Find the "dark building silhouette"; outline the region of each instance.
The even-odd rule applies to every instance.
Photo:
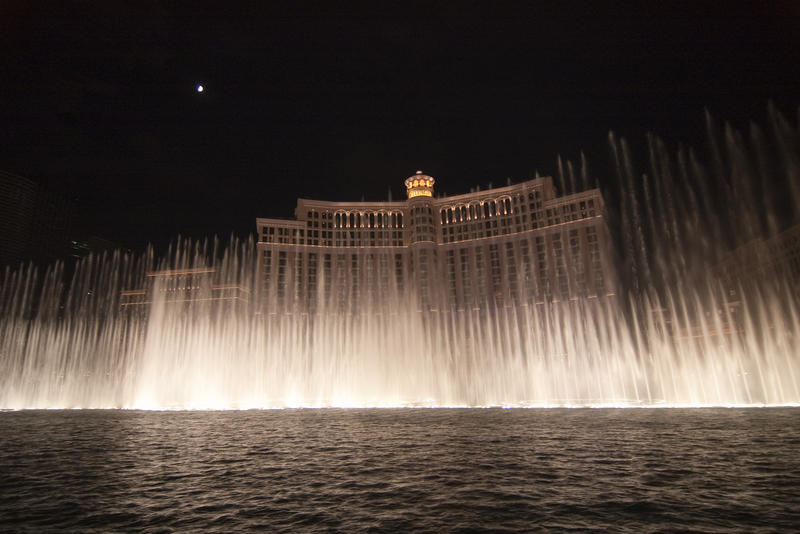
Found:
[[[734,291],[740,286],[746,286],[753,283],[762,283],[771,281],[780,282],[786,282],[795,294],[800,294],[800,223],[767,238],[754,239],[738,247],[727,254],[714,269],[715,273],[726,288]]]
[[[39,188],[36,182],[27,178],[6,172],[0,170],[0,266],[6,265],[15,266],[28,257],[29,245],[33,230],[37,199]]]
[[[44,264],[70,256],[75,229],[75,218],[76,206],[66,193],[44,186],[29,178],[0,170],[0,266],[8,266],[15,268],[22,262],[31,261]]]

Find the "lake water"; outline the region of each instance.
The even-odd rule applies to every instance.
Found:
[[[407,532],[572,530],[577,531],[789,531],[800,525],[800,408],[748,409],[443,409],[295,410],[219,412],[71,411],[0,412],[0,530],[16,532],[67,531],[223,532],[253,530],[298,532],[334,531]]]

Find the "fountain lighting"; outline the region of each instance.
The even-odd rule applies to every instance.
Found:
[[[670,151],[658,138],[649,138],[648,173],[639,173],[624,140],[609,137],[619,187],[607,189],[609,235],[619,284],[608,281],[604,291],[575,298],[544,298],[523,291],[526,266],[521,260],[502,271],[503,299],[490,292],[467,306],[453,306],[446,261],[431,271],[422,295],[409,265],[377,261],[344,288],[335,268],[325,269],[321,259],[302,297],[314,307],[300,306],[288,292],[264,292],[263,242],[231,240],[226,244],[179,241],[164,258],[117,253],[89,257],[79,263],[69,281],[60,263],[42,272],[30,267],[5,272],[0,288],[0,408],[261,409],[296,407],[619,407],[800,406],[800,326],[796,272],[765,267],[771,250],[794,250],[800,173],[797,130],[771,109],[772,142],[757,129],[750,144],[729,127],[720,138],[709,118],[713,163],[707,167],[689,150]],[[465,224],[509,210],[503,201],[491,207],[466,202],[441,214],[443,224],[463,218]],[[359,220],[343,212],[335,224],[387,226],[387,241],[400,212],[388,203],[380,206],[380,218]],[[433,179],[420,173],[406,180],[409,202],[434,204]],[[556,180],[562,192],[579,194],[588,177],[575,175],[568,164]],[[419,242],[430,248],[433,237],[419,234]],[[303,224],[283,221],[288,233]],[[781,212],[787,224],[775,222]]]

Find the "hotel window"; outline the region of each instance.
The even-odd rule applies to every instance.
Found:
[[[347,271],[345,267],[346,262],[344,254],[337,254],[336,259],[336,282],[338,307],[341,311],[346,307],[347,286],[346,279]]]
[[[462,295],[464,307],[471,307],[472,303],[472,298],[468,250],[462,247],[459,251],[461,271]]]
[[[376,286],[377,286],[375,268],[376,263],[374,254],[367,254],[364,260],[364,269],[365,273],[364,278],[367,295],[370,300],[374,299]]]
[[[527,298],[530,298],[534,292],[534,283],[533,270],[530,255],[529,243],[527,239],[523,239],[520,243],[521,260],[522,264],[524,287]]]
[[[487,298],[486,289],[485,266],[483,259],[483,248],[478,246],[475,250],[476,270],[476,274],[475,279],[477,280],[478,298],[481,304],[485,302]]]
[[[272,267],[272,251],[270,250],[265,251],[263,256],[264,260],[264,288],[267,294],[269,294],[270,290],[271,275]]]
[[[303,266],[303,254],[293,254],[294,268],[294,276],[293,283],[294,291],[295,305],[299,304],[303,291],[303,280],[302,276]]]
[[[498,248],[497,244],[489,244],[489,252],[491,272],[492,291],[496,295],[502,291],[501,282],[500,262]]]
[[[360,289],[359,285],[360,279],[359,267],[358,254],[351,254],[351,267],[350,271],[351,277],[351,303],[356,304],[360,296]]]
[[[456,284],[455,267],[454,250],[447,250],[446,256],[448,285],[450,303],[455,306],[457,297]]]
[[[569,293],[568,281],[568,277],[562,245],[561,234],[553,234],[553,248],[556,271],[556,277],[561,298],[567,298]]]
[[[313,307],[316,300],[317,276],[317,253],[310,253],[308,256],[308,267],[307,271],[308,289],[309,304]]]
[[[397,286],[398,292],[402,292],[404,285],[403,280],[404,276],[403,269],[403,256],[400,254],[395,254],[395,281]]]
[[[519,299],[519,291],[517,274],[517,264],[515,256],[514,246],[513,242],[508,242],[505,244],[506,252],[506,272],[508,280],[508,287],[510,294],[511,300],[516,303]]]
[[[332,284],[331,271],[332,273],[331,254],[327,253],[323,255],[323,279],[324,295],[326,304],[330,297]]]
[[[377,281],[379,285],[377,289],[379,290],[380,294],[384,296],[388,294],[389,278],[390,271],[389,264],[389,259],[387,254],[382,252],[378,254],[376,267],[377,271]]]
[[[548,257],[546,249],[546,244],[544,239],[541,235],[536,238],[537,263],[540,286],[540,291],[542,291],[544,296],[549,296],[549,283],[548,263]]]
[[[278,271],[277,288],[277,296],[279,300],[283,299],[285,291],[285,285],[286,269],[287,257],[285,251],[279,251]]]

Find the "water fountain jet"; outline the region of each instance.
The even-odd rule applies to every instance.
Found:
[[[798,340],[797,280],[790,271],[772,269],[750,277],[761,255],[795,242],[798,227],[787,224],[775,231],[777,214],[796,225],[798,135],[782,118],[773,116],[772,130],[781,140],[769,146],[760,135],[754,136],[760,165],[752,165],[741,137],[728,133],[724,139],[727,158],[712,131],[712,171],[706,170],[692,153],[680,148],[674,157],[657,137],[648,137],[649,173],[638,180],[632,156],[623,141],[609,137],[619,174],[619,190],[610,189],[611,233],[619,244],[619,294],[559,300],[526,299],[515,294],[462,307],[450,306],[446,278],[433,279],[424,295],[398,280],[391,260],[362,273],[356,291],[320,267],[309,290],[314,309],[295,306],[286,294],[259,301],[262,281],[254,240],[232,240],[226,245],[182,241],[160,260],[150,251],[140,256],[119,252],[82,259],[69,282],[59,264],[39,275],[35,269],[6,270],[0,290],[0,408],[58,408],[227,409],[348,406],[684,406],[783,405],[800,403]],[[754,180],[768,194],[763,204],[772,214],[753,213]],[[768,189],[781,182],[788,188],[783,208],[772,206],[780,196]],[[777,154],[775,169],[764,163],[767,149]],[[568,163],[571,187],[578,183]],[[526,272],[520,263],[514,273]]]

